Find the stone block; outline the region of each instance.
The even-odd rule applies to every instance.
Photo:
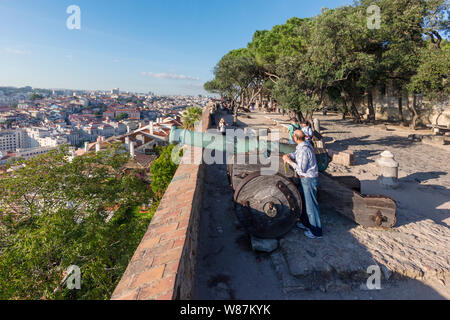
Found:
[[[354,156],[353,152],[345,151],[346,152],[342,152],[335,154],[333,154],[332,158],[332,162],[333,162],[337,164],[348,166],[353,166],[354,164]]]

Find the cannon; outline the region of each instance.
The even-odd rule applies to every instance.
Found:
[[[284,144],[277,141],[268,141],[257,135],[239,139],[235,137],[228,138],[214,133],[202,133],[172,128],[170,142],[190,145],[214,150],[218,152],[228,152],[227,161],[227,171],[230,184],[234,191],[233,198],[238,219],[249,233],[258,238],[279,238],[291,230],[299,220],[303,207],[302,199],[298,187],[300,181],[295,172],[284,164],[281,158],[283,154],[295,151],[295,145]],[[364,227],[376,227],[388,229],[394,226],[396,222],[396,205],[394,200],[385,196],[369,196],[361,194],[360,181],[354,177],[334,177],[325,172],[329,161],[329,157],[325,150],[315,148],[316,157],[318,161],[320,171],[318,200],[321,208],[330,208]]]
[[[230,163],[227,164],[227,171],[230,183],[234,191],[233,199],[235,204],[236,214],[240,222],[249,233],[259,238],[277,238],[290,231],[299,219],[302,208],[302,200],[297,186],[295,182],[295,178],[290,171],[283,172],[284,165],[282,159],[277,156],[272,156],[267,159],[260,157],[255,154],[248,153],[235,155]],[[269,160],[271,164],[278,163],[280,167],[274,172],[263,172],[270,166],[257,160]],[[238,161],[243,159],[244,157],[246,161]]]

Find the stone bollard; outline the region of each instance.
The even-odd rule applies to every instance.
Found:
[[[314,121],[313,122],[314,130],[316,130],[319,134],[320,132],[320,120],[316,118],[312,120]]]
[[[394,155],[389,151],[384,151],[377,160],[376,162],[380,170],[380,176],[378,179],[379,183],[387,187],[395,188],[399,186],[398,179],[398,171],[399,163],[394,159]]]

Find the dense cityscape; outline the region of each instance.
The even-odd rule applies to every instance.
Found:
[[[203,107],[208,103],[208,98],[203,96],[159,96],[150,92],[146,94],[126,92],[121,92],[117,87],[109,92],[36,89],[29,87],[20,88],[6,87],[0,87],[0,165],[5,164],[14,159],[27,159],[37,155],[46,153],[64,144],[71,145],[75,149],[80,148],[79,153],[94,145],[97,140],[130,139],[136,140],[138,135],[137,151],[142,150],[156,141],[162,142],[168,140],[168,131],[173,124],[179,125],[182,112],[187,108],[193,106]]]

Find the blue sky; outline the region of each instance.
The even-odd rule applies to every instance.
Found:
[[[329,1],[311,0],[189,0],[69,0],[0,0],[0,86],[30,86],[44,88],[96,89],[107,90],[117,87],[125,91],[147,92],[151,91],[161,94],[204,94],[203,83],[211,79],[214,66],[222,56],[232,49],[245,47],[256,30],[269,29],[274,25],[283,23],[292,16],[309,17],[319,14],[322,7],[332,8],[352,3],[352,0],[333,0]],[[66,8],[74,4],[81,8],[81,30],[69,30],[66,26],[67,15]]]

